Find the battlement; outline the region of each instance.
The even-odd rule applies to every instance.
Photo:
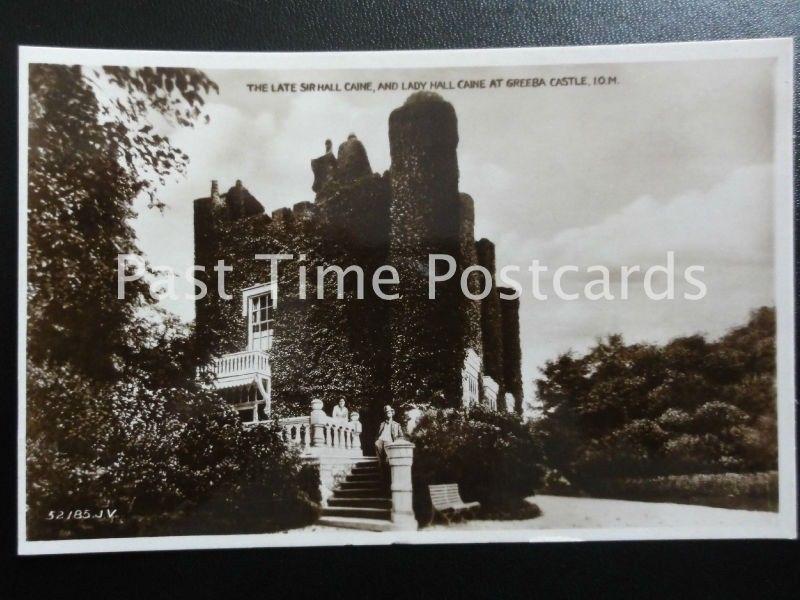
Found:
[[[283,207],[272,211],[271,216],[273,226],[280,227],[289,227],[294,221],[294,216],[292,211],[293,210],[287,207]]]
[[[259,200],[255,198],[243,184],[241,180],[237,180],[234,185],[227,192],[220,194],[218,180],[211,180],[210,196],[194,199],[194,209],[196,214],[198,210],[211,211],[218,214],[226,220],[231,221],[264,213],[264,207]]]
[[[311,221],[315,219],[317,215],[317,209],[313,202],[303,201],[294,204],[292,211],[294,220],[297,222]]]

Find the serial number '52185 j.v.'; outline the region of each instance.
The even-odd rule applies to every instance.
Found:
[[[71,520],[100,519],[113,519],[117,513],[117,509],[102,508],[93,510],[89,509],[75,509],[67,511],[63,510],[53,511],[48,511],[47,520]]]

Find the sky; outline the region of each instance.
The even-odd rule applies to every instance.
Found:
[[[210,180],[217,179],[223,192],[239,178],[268,211],[314,198],[309,160],[322,154],[326,137],[336,146],[354,132],[365,145],[373,171],[382,173],[389,168],[388,116],[403,101],[410,91],[271,93],[249,92],[247,83],[393,81],[397,82],[494,78],[617,77],[614,85],[441,90],[441,95],[454,106],[458,119],[459,189],[475,199],[476,239],[487,237],[496,244],[497,266],[520,265],[523,290],[520,305],[522,364],[526,400],[534,401],[534,380],[544,362],[568,351],[582,352],[607,334],[621,333],[628,342],[665,342],[677,336],[705,333],[713,338],[746,321],[750,309],[773,304],[773,63],[767,60],[740,60],[497,68],[306,71],[207,71],[221,89],[206,100],[210,123],[190,128],[162,128],[172,142],[191,157],[186,176],[168,182],[157,192],[168,207],[161,213],[138,201],[134,224],[140,246],[150,262],[183,271],[193,263],[192,199],[209,195]],[[666,265],[668,251],[675,252],[676,300],[648,300],[640,276],[631,278],[629,300],[619,299],[620,266]],[[549,284],[556,267],[570,264],[581,270],[563,277],[564,290],[577,293],[598,274],[586,274],[586,266],[603,265],[610,269],[613,300],[559,300]],[[684,283],[683,269],[698,264],[708,294],[701,300],[684,300],[681,293],[697,291]],[[534,258],[550,269],[540,277],[547,300],[535,300],[527,267]],[[188,321],[194,317],[191,300],[164,301],[163,306]],[[180,281],[177,292],[192,292],[188,282]]]

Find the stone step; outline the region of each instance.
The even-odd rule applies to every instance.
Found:
[[[388,531],[392,529],[391,521],[376,519],[365,519],[354,517],[342,517],[324,516],[319,519],[316,524],[325,526],[377,532],[384,531]]]
[[[346,497],[342,498],[336,497],[332,497],[328,499],[328,505],[331,507],[363,507],[389,509],[391,508],[391,499],[386,497]]]
[[[352,489],[370,488],[381,489],[385,488],[388,489],[388,485],[385,485],[382,481],[377,479],[371,480],[362,480],[350,481],[346,479],[344,481],[340,481],[337,485],[337,489],[345,490]]]
[[[333,497],[340,498],[371,497],[379,497],[383,496],[387,493],[387,489],[383,486],[363,486],[361,487],[350,487],[346,488],[340,487],[333,490]]]
[[[380,482],[381,479],[377,473],[352,473],[346,476],[346,481],[351,482],[363,481],[364,482]]]
[[[363,474],[368,473],[375,474],[379,474],[379,470],[377,466],[356,466],[352,468],[351,474]]]
[[[323,517],[333,516],[340,517],[354,517],[372,519],[378,519],[389,520],[391,513],[390,509],[382,508],[356,507],[324,507],[321,513]]]

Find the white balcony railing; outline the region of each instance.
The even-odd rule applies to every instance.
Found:
[[[214,361],[214,371],[217,378],[235,377],[254,374],[269,375],[269,359],[267,354],[261,351],[250,350],[223,355]]]
[[[269,355],[259,350],[248,350],[223,355],[222,357],[213,360],[209,367],[201,371],[213,374],[214,384],[217,389],[223,389],[248,385],[254,383],[268,387],[271,374]]]

